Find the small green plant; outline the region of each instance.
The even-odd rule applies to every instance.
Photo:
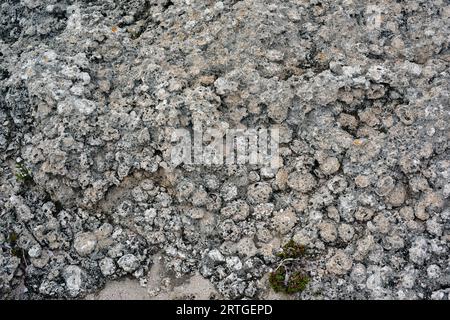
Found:
[[[279,292],[287,294],[292,294],[303,291],[306,287],[309,281],[309,278],[304,271],[301,270],[302,262],[302,257],[304,257],[306,253],[306,248],[298,244],[295,241],[291,240],[284,245],[282,249],[276,256],[282,259],[278,266],[269,274],[269,282],[272,288],[275,292]]]
[[[21,182],[25,182],[31,180],[31,174],[29,169],[22,163],[16,163],[16,169],[15,176],[17,180]]]
[[[8,237],[8,241],[11,248],[11,250],[10,251],[13,256],[20,257],[22,253],[20,248],[17,246],[18,236],[15,232],[11,232]]]
[[[303,291],[306,287],[309,281],[309,277],[300,271],[296,271],[291,274],[288,271],[286,266],[281,266],[271,273],[269,277],[269,281],[271,286],[275,292],[280,292],[288,294],[292,294]]]
[[[28,264],[26,260],[26,251],[18,245],[19,236],[16,232],[12,231],[8,236],[7,240],[9,244],[10,254],[15,257],[19,258],[24,265],[28,267]]]
[[[11,232],[8,237],[8,240],[11,245],[15,245],[18,239],[18,235],[14,232]]]

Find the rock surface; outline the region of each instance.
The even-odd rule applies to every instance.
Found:
[[[311,254],[304,267],[311,280],[305,290],[294,297],[302,299],[450,299],[450,159],[449,155],[450,91],[450,4],[441,0],[392,1],[382,0],[372,4],[366,1],[178,0],[82,1],[63,0],[3,1],[0,7],[0,299],[89,298],[125,277],[133,277],[148,289],[177,287],[177,293],[166,297],[189,295],[204,297],[191,284],[199,281],[212,294],[231,299],[272,297],[266,276],[280,260],[274,253],[291,239],[304,245]],[[217,129],[279,127],[280,167],[274,172],[262,166],[241,164],[219,166],[181,163],[171,167],[172,129],[201,127]],[[148,278],[157,263],[165,271],[154,284]],[[168,285],[191,277],[195,280],[186,286]]]

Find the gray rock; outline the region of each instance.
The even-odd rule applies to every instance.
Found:
[[[113,259],[106,257],[99,262],[99,266],[101,271],[104,276],[110,276],[114,274],[116,270],[116,266]]]
[[[82,269],[79,267],[74,265],[70,265],[65,268],[63,274],[65,281],[66,286],[69,292],[72,296],[77,296],[82,288],[83,283],[82,280]]]
[[[131,254],[126,254],[119,259],[118,262],[119,267],[128,273],[135,271],[139,266],[139,262],[138,258]]]
[[[266,274],[281,262],[275,253],[291,239],[307,247],[309,254],[298,265],[312,279],[306,290],[292,298],[315,299],[449,299],[448,285],[450,165],[448,160],[449,104],[449,5],[441,1],[380,1],[370,4],[354,1],[167,1],[132,0],[128,1],[22,1],[3,1],[0,10],[0,297],[7,299],[80,299],[101,289],[104,283],[127,275],[145,284],[154,258],[160,256],[162,277],[182,279],[199,271],[226,299],[263,299],[271,296]],[[266,145],[264,137],[239,139],[207,158],[229,129],[250,130],[268,129],[278,147],[254,158],[259,163],[241,163],[242,157],[211,165],[206,159],[220,160],[220,151],[244,153]],[[172,154],[181,140],[192,157]],[[174,135],[174,129],[182,129],[187,137]]]
[[[342,250],[338,250],[328,261],[326,265],[329,272],[334,274],[341,275],[346,274],[351,268],[353,263],[351,258],[344,252]]]
[[[74,243],[74,247],[78,254],[85,256],[91,254],[94,250],[97,244],[97,240],[95,235],[93,233],[89,232],[79,233],[75,238]]]

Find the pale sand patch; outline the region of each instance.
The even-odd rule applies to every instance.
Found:
[[[168,300],[187,299],[198,300],[219,299],[220,295],[209,280],[205,279],[198,273],[180,283],[180,279],[170,279],[164,273],[161,263],[161,255],[156,255],[153,260],[153,264],[147,276],[147,282],[146,287],[141,286],[138,280],[134,279],[124,279],[108,282],[103,289],[96,293],[87,296],[85,300]],[[165,279],[166,284],[162,285]]]
[[[116,281],[111,281],[106,284],[104,288],[97,293],[88,295],[85,299],[88,300],[176,300],[180,299],[207,300],[213,298],[218,299],[220,296],[215,289],[209,280],[205,279],[200,275],[195,275],[189,279],[188,282],[168,290],[163,290],[155,295],[149,294],[148,289],[141,286],[137,280],[128,279],[124,279]]]

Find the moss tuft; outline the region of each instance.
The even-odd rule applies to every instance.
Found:
[[[285,266],[281,266],[271,273],[269,277],[269,282],[271,286],[275,292],[281,292],[287,294],[292,294],[303,291],[306,287],[309,281],[309,277],[299,271],[297,271],[291,274],[287,274],[287,269]]]
[[[18,239],[18,235],[14,232],[11,232],[8,237],[8,241],[12,247],[13,246],[16,244],[16,243]]]
[[[31,175],[30,171],[25,165],[21,163],[17,163],[16,166],[15,176],[17,180],[21,182],[25,182],[31,180]]]
[[[309,281],[309,278],[304,271],[301,270],[301,258],[305,256],[306,252],[306,248],[292,240],[291,240],[283,246],[282,251],[276,255],[282,260],[279,265],[269,276],[269,282],[272,288],[275,292],[279,292],[287,294],[292,294],[303,291],[306,287]]]

